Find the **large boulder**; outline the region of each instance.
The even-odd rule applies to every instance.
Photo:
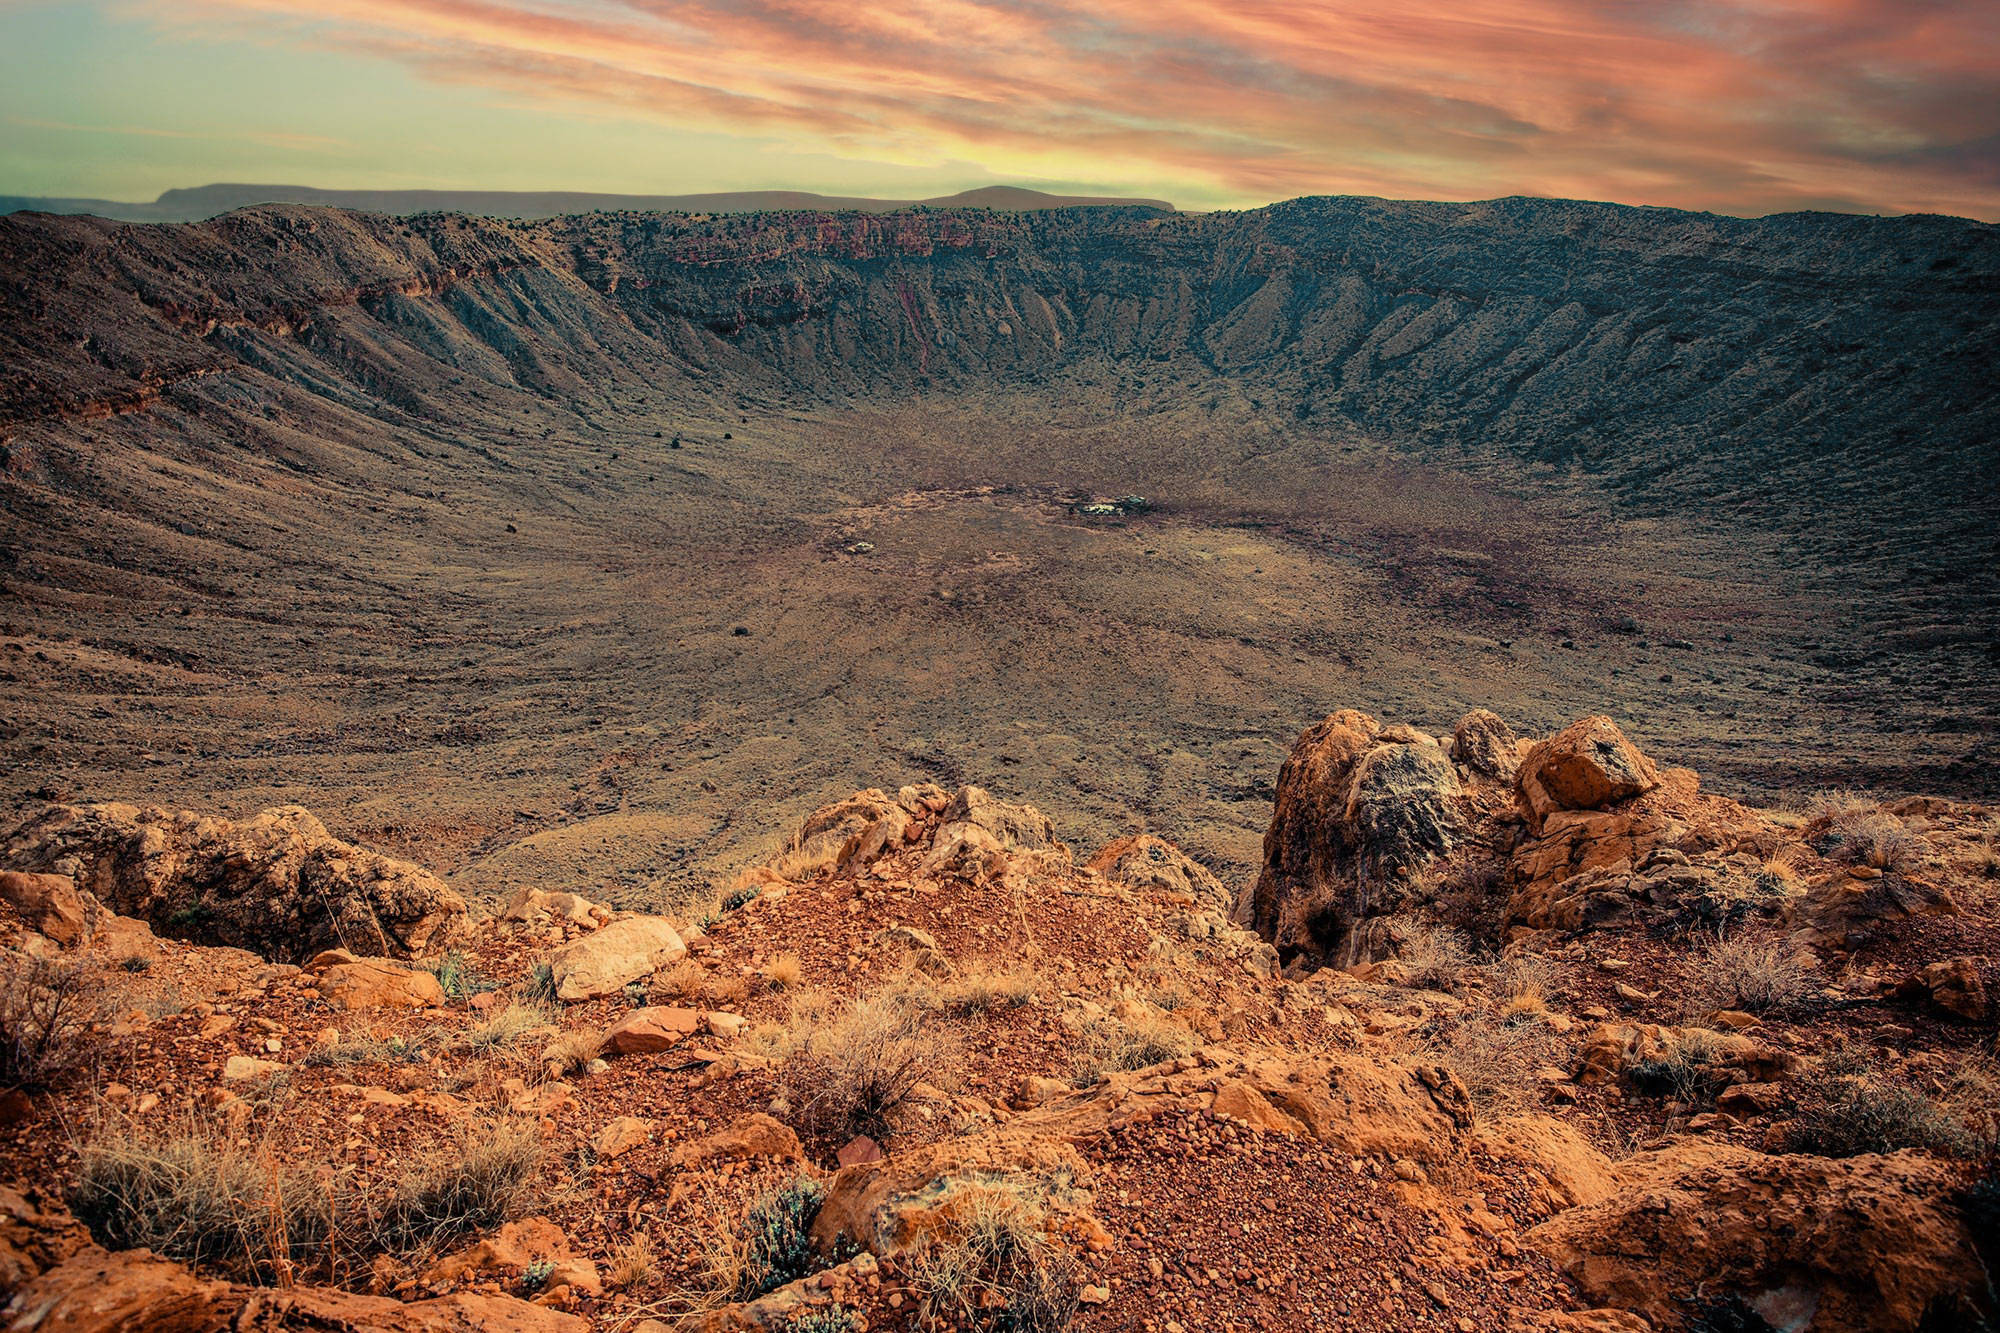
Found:
[[[1547,817],[1555,811],[1600,811],[1656,787],[1661,778],[1654,764],[1627,739],[1609,716],[1588,716],[1530,747],[1516,774],[1517,792],[1534,828],[1539,831]]]
[[[1520,740],[1514,731],[1497,714],[1485,709],[1476,709],[1463,716],[1455,726],[1450,751],[1453,760],[1476,774],[1505,783],[1512,783],[1516,776],[1520,754]]]
[[[336,839],[305,809],[293,806],[270,809],[242,823],[159,808],[113,803],[78,807],[55,805],[0,837],[0,863],[14,870],[64,874],[115,911],[145,920],[159,931],[205,943],[245,948],[277,961],[300,962],[332,946],[392,957],[411,957],[447,944],[466,928],[466,907],[459,895],[423,868]]]
[[[1561,1213],[1528,1233],[1530,1241],[1570,1276],[1592,1302],[1636,1310],[1662,1327],[1679,1327],[1684,1311],[1676,1299],[1696,1293],[1737,1294],[1778,1326],[1866,1333],[1905,1333],[1920,1326],[1932,1305],[1949,1311],[1961,1297],[1984,1291],[1985,1274],[1964,1221],[1948,1203],[1954,1186],[1952,1169],[1914,1153],[1832,1159],[1800,1154],[1769,1157],[1733,1146],[1691,1141],[1619,1164],[1615,1194]]]
[[[90,929],[90,915],[86,903],[69,876],[0,871],[0,901],[5,901],[19,912],[25,924],[57,945],[67,948],[82,943]]]
[[[1273,817],[1264,840],[1264,864],[1243,913],[1258,932],[1286,952],[1336,956],[1362,920],[1394,909],[1402,900],[1401,879],[1452,848],[1464,834],[1468,812],[1464,793],[1448,753],[1432,739],[1405,727],[1384,728],[1365,713],[1342,709],[1301,734],[1279,775]]]
[[[359,959],[354,961],[334,963],[319,972],[316,985],[320,997],[336,1009],[346,1010],[392,1008],[441,1008],[447,1001],[438,978],[430,972],[381,959]]]
[[[686,956],[687,949],[679,933],[665,917],[634,916],[609,924],[554,951],[549,960],[558,1000],[573,1002],[613,994]]]

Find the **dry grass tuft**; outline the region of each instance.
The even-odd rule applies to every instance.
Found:
[[[41,1088],[53,1084],[84,1062],[87,1052],[85,1039],[89,1025],[98,1017],[98,985],[90,970],[80,964],[35,957],[11,951],[0,957],[0,1089]]]
[[[1129,1016],[1105,1015],[1092,1017],[1083,1023],[1074,1060],[1074,1078],[1079,1086],[1089,1086],[1111,1073],[1141,1069],[1191,1054],[1200,1042],[1197,1033],[1167,1015],[1135,1014]]]
[[[1889,872],[1912,872],[1935,858],[1928,842],[1898,817],[1877,803],[1843,793],[1821,797],[1812,804],[1812,816],[1804,830],[1808,842],[1822,855],[1839,863],[1869,866]]]
[[[1784,940],[1754,941],[1739,935],[1720,937],[1688,962],[1686,1004],[1689,1014],[1703,1014],[1723,1009],[1741,1009],[1760,1013],[1793,1008],[1805,1002],[1816,991],[1816,976],[1804,953]]]
[[[931,1239],[916,1258],[911,1282],[919,1297],[919,1327],[926,1329],[970,1329],[990,1333],[1056,1333],[1068,1327],[1077,1312],[1082,1270],[1070,1248],[1047,1235],[1037,1190],[1008,1179],[948,1185],[948,1209],[954,1226]]]
[[[1525,1113],[1540,1104],[1540,1069],[1565,1064],[1569,1053],[1555,1033],[1538,1021],[1507,1022],[1484,1013],[1443,1025],[1417,1048],[1422,1056],[1451,1070],[1466,1088],[1476,1115],[1487,1121]]]
[[[762,976],[766,985],[773,990],[787,990],[798,986],[803,978],[802,962],[796,954],[787,953],[772,960],[763,969]]]
[[[166,1132],[144,1131],[122,1119],[104,1124],[81,1149],[68,1205],[98,1243],[109,1249],[146,1248],[168,1258],[261,1281],[288,1280],[295,1270],[321,1259],[333,1235],[332,1202],[311,1170],[277,1163],[266,1147],[241,1147],[218,1127],[192,1120]]]
[[[904,1103],[920,1081],[942,1078],[958,1047],[955,1037],[896,991],[878,991],[845,1005],[823,992],[803,992],[794,997],[787,1025],[765,1038],[777,1062],[780,1094],[797,1122],[815,1131],[886,1133],[890,1114]]]

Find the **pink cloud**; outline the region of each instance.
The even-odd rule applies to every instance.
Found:
[[[150,8],[164,23],[247,22],[299,41],[337,42],[408,62],[438,77],[611,106],[673,124],[778,137],[793,145],[894,162],[982,161],[1001,174],[1102,180],[1250,202],[1292,194],[1358,192],[1466,199],[1527,192],[1748,212],[1815,206],[2000,214],[2000,6],[1956,0],[969,0],[880,0],[864,5],[775,0],[208,0]]]

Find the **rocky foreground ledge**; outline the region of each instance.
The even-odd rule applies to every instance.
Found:
[[[255,1329],[661,1333],[662,1329],[1362,1330],[1979,1329],[1990,1315],[1999,1073],[1991,1008],[2000,820],[1969,804],[1828,794],[1795,811],[1760,810],[1702,792],[1693,772],[1659,766],[1602,717],[1532,740],[1477,712],[1443,736],[1344,710],[1306,730],[1281,772],[1261,875],[1238,893],[1160,837],[1135,833],[1080,860],[1044,814],[973,788],[861,792],[813,813],[776,857],[706,897],[623,914],[557,884],[522,885],[502,910],[476,914],[427,871],[337,841],[301,809],[240,823],[128,806],[52,807],[0,839],[1,1278],[8,1330]]]

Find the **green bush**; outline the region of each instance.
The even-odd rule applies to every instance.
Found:
[[[745,1216],[734,1291],[738,1300],[752,1299],[815,1272],[810,1234],[824,1198],[824,1188],[813,1178],[802,1175],[754,1200]]]

